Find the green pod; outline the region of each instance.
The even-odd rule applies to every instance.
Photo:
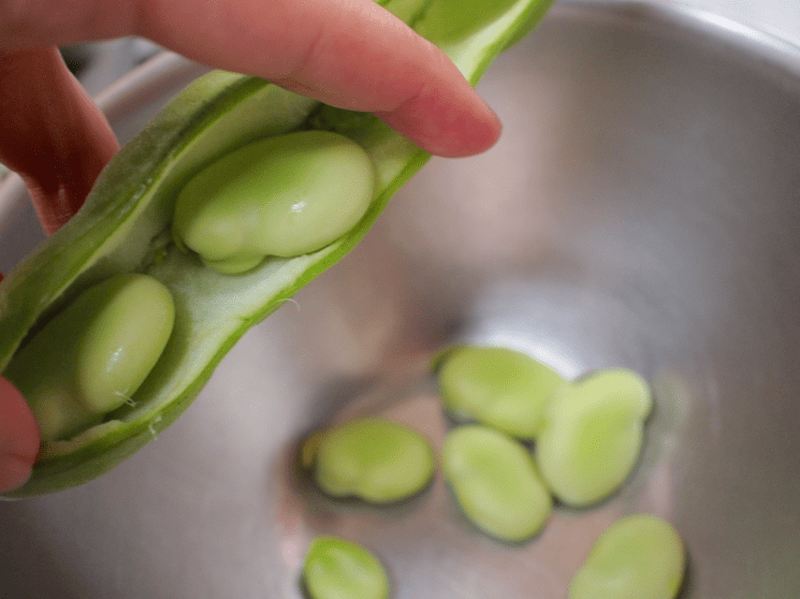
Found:
[[[573,385],[564,388],[552,398],[545,411],[544,423],[536,442],[535,455],[542,475],[556,497],[566,504],[576,507],[585,507],[600,501],[616,491],[629,476],[638,459],[643,441],[643,426],[652,409],[651,387],[637,374],[627,369],[617,368],[600,371]]]
[[[614,523],[600,536],[584,564],[572,578],[567,599],[674,599],[680,591],[684,575],[686,559],[684,545],[677,531],[665,520],[649,514],[635,514],[624,518]]]
[[[81,211],[5,277],[0,284],[0,371],[4,371],[18,349],[42,320],[53,317],[86,288],[119,274],[140,273],[152,276],[168,288],[175,302],[174,331],[160,360],[137,392],[137,404],[118,409],[115,417],[72,439],[45,445],[28,484],[8,495],[20,497],[53,492],[92,480],[141,448],[178,417],[200,391],[219,362],[246,331],[284,303],[294,293],[341,258],[361,240],[394,194],[430,157],[373,116],[336,109],[292,93],[261,79],[216,71],[196,81],[169,103],[136,138],[124,147],[101,174]],[[177,194],[195,173],[219,158],[257,140],[308,130],[334,131],[351,139],[367,153],[374,167],[375,187],[369,208],[358,223],[335,241],[316,251],[291,258],[270,258],[243,274],[232,276],[206,267],[198,257],[173,241],[172,228]],[[450,32],[437,0],[391,0],[386,6],[412,23],[413,27],[443,49],[473,85],[519,29],[543,17],[553,0],[513,0],[487,18],[484,9],[491,1],[457,3],[447,0],[448,11],[459,11],[459,35]]]

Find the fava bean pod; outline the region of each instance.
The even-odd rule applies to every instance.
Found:
[[[101,174],[81,211],[0,282],[0,371],[5,372],[25,346],[34,343],[32,335],[65,310],[87,290],[119,275],[144,274],[165,286],[174,303],[174,324],[163,351],[130,400],[98,419],[93,416],[82,426],[70,426],[45,442],[29,483],[8,496],[23,497],[56,491],[92,480],[141,448],[178,417],[200,391],[221,359],[245,332],[353,248],[373,224],[395,191],[425,163],[429,156],[373,116],[340,110],[292,93],[261,79],[216,71],[196,81],[169,103],[136,138],[124,147]],[[390,0],[382,3],[446,53],[474,85],[493,59],[541,19],[553,0]],[[256,209],[258,226],[249,230],[234,208],[243,201],[235,190],[222,191],[206,217],[185,188],[194,185],[203,204],[209,179],[232,174],[231,155],[247,163],[262,151],[281,155],[295,145],[312,150],[335,145],[334,155],[284,157],[273,175],[281,179],[298,168],[312,192],[332,195],[312,209],[307,198],[266,191],[267,197],[281,197],[274,206]],[[341,199],[342,189],[325,177],[316,180],[317,169],[344,165],[359,184],[344,217],[330,231],[320,224],[332,220],[328,201]],[[219,234],[208,248],[197,242],[214,238],[208,227],[220,208],[225,215],[217,224],[242,242],[221,252]],[[291,235],[309,236],[296,244],[280,240],[263,246],[256,240],[262,233],[279,236],[297,224]],[[247,193],[256,193],[275,184],[248,173],[241,181]]]

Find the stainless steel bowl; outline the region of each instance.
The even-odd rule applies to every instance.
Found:
[[[307,542],[318,533],[341,534],[375,549],[390,569],[398,599],[563,598],[571,576],[602,529],[624,513],[647,510],[671,520],[685,538],[691,559],[684,598],[739,599],[800,596],[800,65],[800,51],[766,35],[694,12],[639,3],[559,3],[539,29],[495,63],[480,88],[506,124],[499,146],[482,156],[464,160],[435,160],[402,191],[361,246],[242,340],[185,416],[144,450],[100,480],[56,496],[0,505],[0,596],[14,598],[299,597],[298,572]],[[633,478],[616,497],[589,511],[558,509],[541,536],[512,547],[489,539],[465,522],[440,476],[423,495],[388,511],[326,500],[295,472],[292,458],[301,437],[317,426],[364,411],[388,414],[418,426],[438,444],[447,426],[425,367],[438,348],[460,341],[496,342],[524,349],[570,376],[604,366],[631,366],[653,382],[658,407],[647,429],[645,454]],[[123,131],[133,130],[197,68],[167,56],[122,82],[107,107]],[[32,245],[33,216],[18,188],[3,187],[0,255],[5,269]]]

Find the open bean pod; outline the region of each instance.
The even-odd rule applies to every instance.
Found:
[[[143,273],[161,282],[171,292],[175,308],[174,327],[164,352],[129,402],[105,415],[100,422],[70,438],[45,442],[30,482],[8,496],[24,497],[56,491],[86,482],[102,474],[141,448],[182,413],[206,383],[217,364],[249,328],[263,319],[297,291],[351,250],[369,229],[396,190],[424,164],[429,156],[372,116],[335,109],[297,95],[260,79],[224,72],[214,72],[193,83],[163,109],[139,136],[122,149],[100,176],[83,209],[68,224],[44,242],[0,283],[0,371],[4,371],[18,350],[27,343],[33,333],[87,289],[120,274]],[[373,196],[362,218],[344,234],[320,249],[289,258],[269,257],[235,276],[210,267],[172,234],[177,196],[190,179],[208,164],[256,140],[309,130],[331,131],[345,136],[364,149],[374,168]],[[389,0],[383,4],[446,52],[472,83],[476,83],[493,58],[541,19],[553,0]]]

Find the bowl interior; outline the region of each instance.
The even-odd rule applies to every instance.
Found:
[[[375,549],[390,569],[397,599],[564,597],[570,578],[601,531],[624,513],[646,510],[671,520],[685,538],[691,561],[684,598],[721,599],[800,595],[800,547],[793,532],[800,528],[800,394],[800,51],[764,36],[680,10],[615,3],[559,3],[539,29],[496,61],[479,88],[506,124],[502,141],[486,155],[462,160],[434,160],[400,192],[361,246],[243,338],[227,357],[189,412],[144,450],[100,480],[54,496],[0,505],[0,595],[12,597],[302,597],[296,580],[306,545],[318,533],[340,534]],[[572,378],[600,367],[625,366],[641,372],[654,386],[656,410],[647,425],[645,452],[633,476],[615,497],[587,511],[558,508],[542,533],[530,542],[511,546],[488,539],[465,521],[440,475],[425,492],[406,504],[383,510],[325,499],[295,469],[296,446],[309,430],[360,413],[382,413],[413,424],[439,445],[450,423],[442,414],[427,368],[431,357],[445,345],[466,341],[522,348]],[[159,77],[140,73],[109,107],[121,127],[133,127],[185,82],[166,69]],[[19,190],[4,185],[0,232],[4,270],[31,248],[36,223]]]

